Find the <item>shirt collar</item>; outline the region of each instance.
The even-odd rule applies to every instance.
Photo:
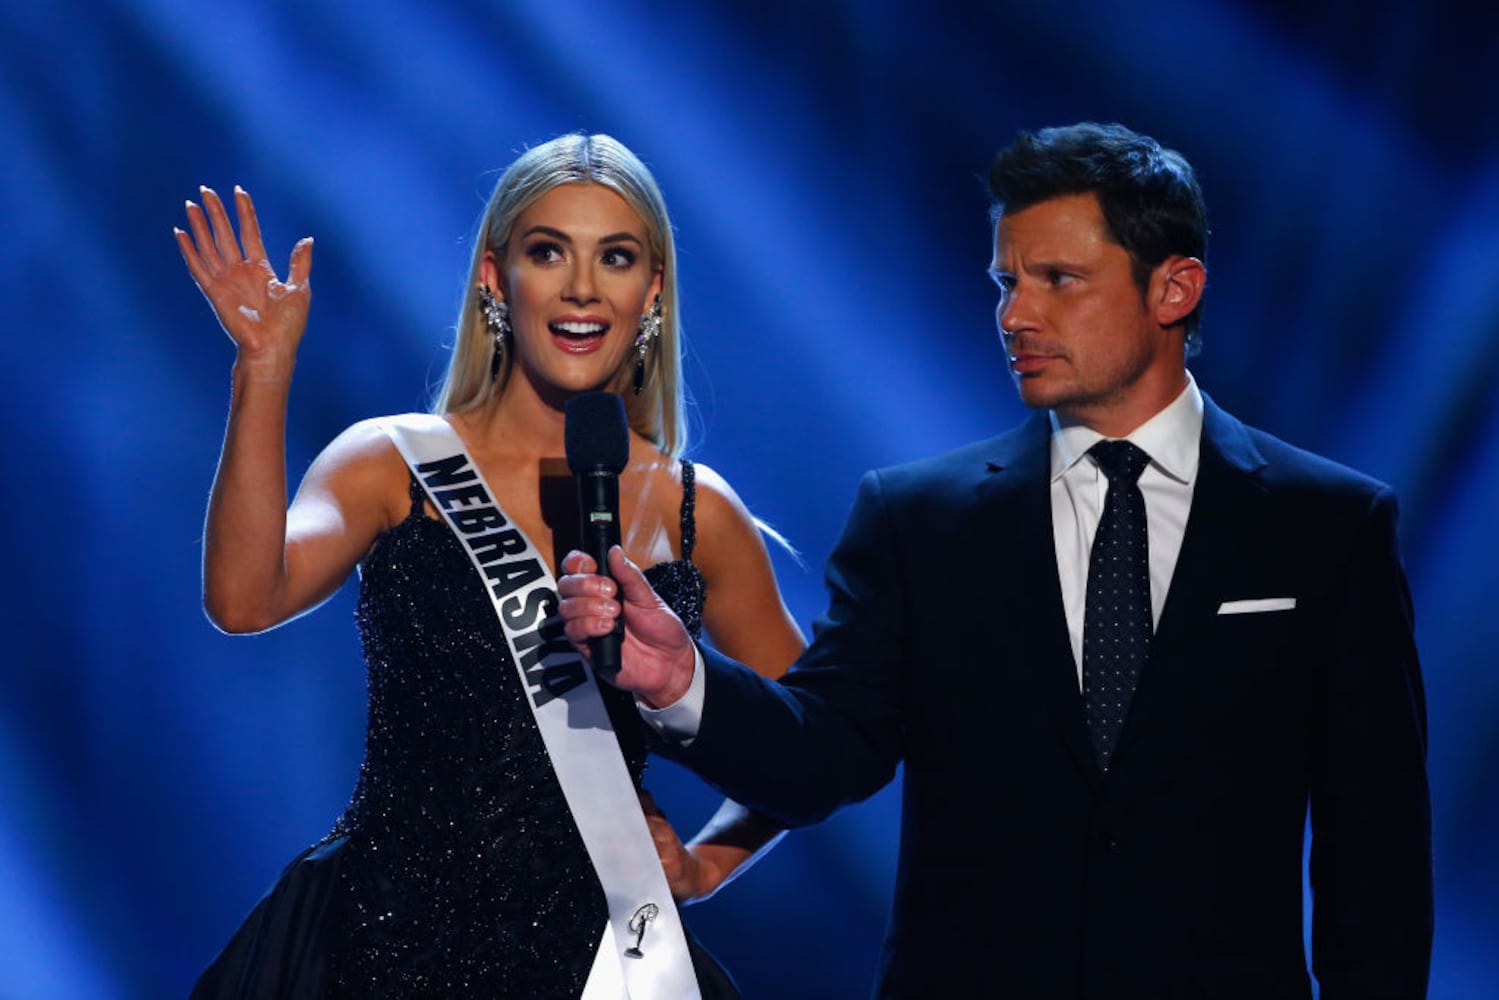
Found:
[[[1200,440],[1203,421],[1203,398],[1189,371],[1186,387],[1173,401],[1125,437],[1149,454],[1152,464],[1169,477],[1183,484],[1191,483],[1195,479],[1200,457]],[[1050,451],[1051,480],[1055,481],[1072,468],[1103,435],[1083,424],[1066,422],[1053,410],[1049,414],[1052,431]]]

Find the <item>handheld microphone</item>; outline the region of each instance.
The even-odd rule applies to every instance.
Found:
[[[606,559],[610,548],[620,542],[618,477],[629,460],[629,433],[623,401],[618,395],[595,390],[577,395],[568,400],[565,407],[565,445],[567,465],[574,475],[578,490],[581,548],[597,562],[599,575],[610,576]],[[590,657],[595,671],[613,677],[622,666],[620,653],[624,627],[621,616],[610,634],[589,639]]]

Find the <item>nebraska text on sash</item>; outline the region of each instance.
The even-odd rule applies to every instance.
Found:
[[[465,454],[420,463],[416,468],[425,489],[455,530],[484,575],[508,631],[512,632],[512,641],[532,701],[538,707],[584,683],[584,666],[562,630],[555,593],[549,584],[547,569],[531,551],[523,534],[510,524],[489,493]]]

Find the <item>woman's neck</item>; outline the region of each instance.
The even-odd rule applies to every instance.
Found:
[[[503,394],[464,414],[464,419],[474,444],[485,451],[508,454],[518,458],[562,457],[565,452],[565,411],[541,399],[522,378],[514,378]]]

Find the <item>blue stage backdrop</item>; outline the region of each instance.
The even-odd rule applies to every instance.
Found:
[[[1193,367],[1202,386],[1244,419],[1390,481],[1403,497],[1402,530],[1429,690],[1439,901],[1433,997],[1489,997],[1499,972],[1499,727],[1499,529],[1499,130],[1495,16],[1474,3],[1207,0],[1178,9],[1110,3],[615,2],[382,0],[361,4],[63,0],[8,6],[0,48],[1,217],[7,576],[0,727],[0,997],[179,997],[289,857],[327,830],[350,792],[362,752],[364,676],[352,620],[353,583],[317,612],[260,638],[223,637],[199,611],[200,526],[226,412],[231,349],[184,270],[170,232],[200,184],[252,191],[278,268],[296,237],[316,235],[313,314],[289,411],[292,477],[343,427],[369,415],[423,408],[445,362],[473,230],[497,171],[525,146],[577,128],[618,135],[656,170],[679,231],[696,458],[712,465],[803,552],[806,566],[777,557],[786,600],[805,627],[823,606],[820,572],[862,471],[984,437],[1021,417],[995,335],[982,176],[991,154],[1019,129],[1084,119],[1121,120],[1182,150],[1201,170],[1213,224],[1205,352]],[[766,861],[687,916],[753,997],[863,997],[877,959],[893,878],[898,792],[890,789],[818,827],[792,834]],[[695,827],[717,802],[691,775],[658,762],[648,780],[680,827]],[[953,566],[953,587],[985,566]]]

